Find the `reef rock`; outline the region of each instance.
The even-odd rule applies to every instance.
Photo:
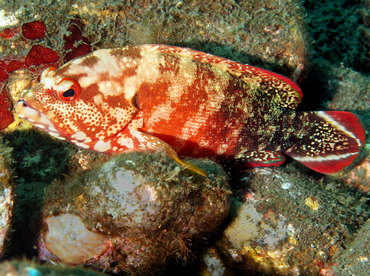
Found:
[[[7,261],[0,263],[0,275],[13,276],[67,276],[103,276],[107,274],[105,274],[82,268],[83,267],[75,268],[70,268],[63,265],[40,264],[34,261],[18,260],[14,260],[12,261]]]
[[[317,181],[304,175],[286,172],[279,168],[258,168],[251,171],[242,178],[235,190],[231,206],[231,218],[223,233],[213,249],[217,254],[207,254],[203,259],[208,271],[212,271],[214,264],[218,264],[217,271],[224,271],[229,268],[240,275],[332,275],[334,269],[343,273],[337,275],[351,275],[341,270],[344,266],[349,267],[349,263],[344,256],[351,256],[352,260],[357,257],[362,259],[355,265],[351,266],[347,271],[353,271],[368,261],[366,257],[367,248],[363,245],[363,250],[356,250],[356,254],[351,254],[350,250],[344,248],[360,248],[359,244],[352,241],[356,232],[363,242],[368,229],[363,226],[368,217],[367,198],[359,192],[349,192],[344,185],[341,190],[334,177],[327,179],[328,183],[320,185]]]
[[[62,183],[56,181],[46,190],[43,212],[43,223],[38,248],[40,259],[67,264],[87,264],[104,271],[123,272],[133,275],[153,274],[162,271],[171,261],[188,259],[197,244],[213,233],[228,214],[230,194],[226,175],[219,166],[210,161],[190,160],[207,173],[207,177],[201,176],[181,167],[170,158],[161,154],[132,153],[114,157],[99,168],[80,174],[76,174],[73,179],[69,178]]]
[[[4,145],[0,138],[0,259],[3,255],[9,243],[12,223],[13,203],[12,182],[11,171],[9,168],[6,156],[10,154],[11,149]]]

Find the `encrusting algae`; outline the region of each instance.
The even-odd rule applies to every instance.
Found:
[[[115,157],[100,167],[67,179],[63,182],[57,181],[46,190],[42,219],[43,223],[41,235],[38,244],[39,255],[42,260],[71,264],[87,264],[105,271],[124,272],[133,275],[142,275],[158,273],[165,268],[167,264],[176,261],[191,259],[193,250],[217,229],[227,215],[231,196],[226,175],[221,167],[210,161],[190,160],[207,173],[207,177],[201,176],[183,169],[171,159],[163,154],[132,153]]]

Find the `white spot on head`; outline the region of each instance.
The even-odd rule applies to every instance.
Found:
[[[107,81],[102,81],[98,82],[98,87],[100,92],[101,91],[105,94],[112,94],[114,95],[118,93],[113,93],[118,91],[117,87],[120,85],[118,83],[114,81],[109,80]],[[114,92],[112,93],[107,93],[109,92]]]
[[[48,89],[52,89],[57,86],[57,85],[62,79],[62,77],[60,76],[55,76],[53,72],[55,71],[48,71],[45,75],[44,73],[49,69],[46,69],[43,73],[43,74],[40,79],[40,84],[42,84],[44,88]]]
[[[119,65],[119,63],[116,57],[110,54],[108,49],[101,49],[103,50],[98,50],[94,52],[94,57],[95,55],[98,59],[97,63],[93,66],[95,71],[100,73],[104,73],[106,72],[111,76],[119,76],[121,73],[121,69]]]
[[[106,74],[111,77],[117,77],[121,74],[121,70],[120,65],[116,57],[112,56],[109,52],[110,50],[106,49],[102,49],[94,52],[85,57],[79,58],[72,61],[69,65],[69,73],[73,75],[84,71],[87,75],[79,78],[79,83],[81,87],[85,88],[95,83],[97,84],[100,83],[100,79],[102,74]],[[96,57],[96,61],[89,66],[83,64],[86,58]]]

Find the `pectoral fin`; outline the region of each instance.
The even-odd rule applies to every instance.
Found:
[[[191,163],[180,159],[174,149],[168,144],[162,140],[154,136],[139,131],[135,129],[130,129],[131,135],[135,138],[137,145],[137,149],[144,151],[150,150],[148,151],[156,151],[161,150],[165,152],[175,161],[186,168],[198,174],[203,176],[207,176],[207,174],[195,165]]]

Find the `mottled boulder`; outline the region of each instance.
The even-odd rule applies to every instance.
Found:
[[[64,183],[56,182],[46,191],[43,213],[43,225],[39,242],[39,254],[41,259],[66,264],[88,264],[105,271],[124,272],[134,275],[141,275],[158,272],[165,268],[168,263],[175,260],[186,260],[192,253],[193,248],[214,232],[228,214],[230,194],[226,175],[220,167],[211,161],[190,160],[207,173],[207,177],[201,176],[181,167],[170,158],[161,154],[132,153],[115,157],[97,169],[69,177]]]

